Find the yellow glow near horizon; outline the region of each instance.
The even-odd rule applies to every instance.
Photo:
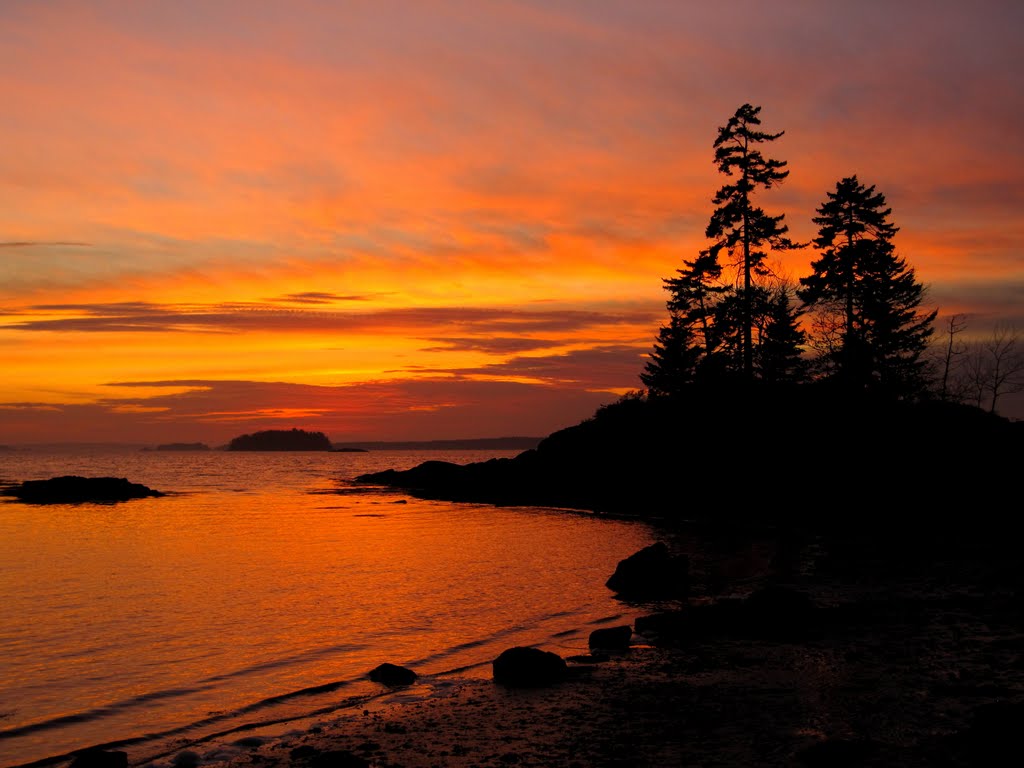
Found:
[[[463,3],[403,4],[403,25],[373,3],[354,6],[265,4],[240,19],[233,4],[133,5],[131,11],[72,0],[59,7],[21,3],[0,18],[0,91],[9,116],[0,127],[0,335],[5,365],[0,402],[67,405],[66,419],[35,422],[15,408],[0,423],[0,443],[46,430],[97,426],[140,434],[225,413],[359,422],[366,430],[439,430],[448,425],[489,432],[529,424],[553,424],[636,387],[643,360],[665,318],[663,280],[700,252],[715,190],[727,181],[713,167],[715,131],[741,102],[757,98],[766,130],[786,132],[767,154],[788,161],[789,179],[755,200],[771,214],[784,213],[794,240],[811,241],[815,211],[839,178],[854,174],[886,195],[899,231],[895,243],[945,313],[1023,321],[1024,231],[1016,193],[1024,184],[1004,129],[1023,119],[1011,98],[1022,55],[1012,27],[996,15],[950,6],[927,16],[899,8],[889,14],[891,37],[871,36],[872,58],[833,59],[863,42],[864,8],[801,7],[799,17],[820,33],[809,50],[804,27],[788,26],[785,15],[755,9],[739,20],[721,9],[666,3],[642,10],[615,3],[540,9],[521,4],[497,4],[485,14]],[[779,273],[795,283],[817,255],[809,249],[773,257]],[[208,389],[151,384],[213,381]],[[970,90],[939,85],[970,76]]]

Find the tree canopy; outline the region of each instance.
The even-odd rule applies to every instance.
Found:
[[[898,231],[882,193],[851,175],[839,181],[810,219],[819,229],[812,243],[800,244],[789,238],[783,214],[771,215],[753,203],[754,192],[774,188],[789,176],[785,161],[764,156],[761,148],[784,134],[760,131],[760,108],[744,103],[719,130],[713,145],[716,168],[734,180],[723,185],[712,199],[714,207],[705,231],[710,244],[664,281],[669,314],[640,377],[651,397],[676,396],[694,387],[745,384],[794,385],[818,381],[840,383],[847,393],[868,392],[898,399],[923,396],[927,388],[926,352],[937,312],[921,309],[926,291],[905,259],[897,253],[892,240]],[[812,244],[819,255],[810,263],[810,274],[793,283],[768,268],[769,251],[799,249]]]
[[[937,311],[920,312],[925,290],[906,261],[897,255],[892,241],[898,229],[890,220],[891,211],[883,194],[852,176],[839,181],[834,192],[829,192],[812,221],[820,227],[814,243],[822,256],[811,263],[812,273],[801,279],[798,294],[807,307],[813,307],[838,322],[837,344],[825,349],[827,367],[838,380],[852,389],[880,389],[897,396],[914,396],[925,390],[924,357]]]

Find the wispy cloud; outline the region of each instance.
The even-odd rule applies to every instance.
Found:
[[[344,295],[322,292],[303,292],[290,294],[270,299],[267,301],[273,303],[325,304],[331,304],[337,302],[346,302],[367,301],[372,297],[365,295]]]
[[[650,345],[598,345],[591,348],[550,355],[526,356],[517,356],[507,361],[482,366],[442,370],[428,368],[428,372],[447,373],[462,377],[492,377],[500,379],[530,380],[541,383],[577,386],[590,391],[614,391],[626,388],[640,389],[641,385],[638,376],[644,365]]]
[[[434,339],[438,328],[449,329],[465,342],[465,333],[506,335],[512,333],[568,333],[598,326],[652,324],[661,316],[656,308],[615,311],[555,310],[545,311],[479,307],[436,307],[387,309],[367,312],[310,310],[271,303],[247,303],[175,306],[143,302],[118,302],[93,304],[38,304],[12,315],[16,318],[31,313],[48,314],[44,318],[16,320],[4,326],[8,330],[32,331],[117,332],[232,332],[253,331],[298,332],[315,330],[345,332],[400,332]],[[68,313],[68,317],[51,317],[55,313]],[[486,345],[482,337],[477,343]]]
[[[491,354],[508,354],[554,347],[564,343],[558,340],[521,337],[483,336],[485,337],[457,337],[433,338],[428,340],[436,343],[436,346],[424,347],[422,351],[427,352],[450,351],[470,351],[483,352]]]
[[[4,241],[0,243],[0,248],[25,248],[48,247],[80,247],[85,248],[94,247],[91,243],[71,241]]]

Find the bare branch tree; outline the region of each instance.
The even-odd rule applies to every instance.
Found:
[[[970,402],[978,408],[982,408],[988,381],[988,363],[987,354],[983,344],[979,342],[972,342],[968,346],[960,373],[957,389],[961,394],[961,399],[966,402]]]
[[[1011,326],[1000,324],[995,327],[991,337],[984,345],[989,361],[989,371],[988,390],[991,396],[989,412],[995,413],[999,396],[1024,391],[1024,349],[1020,345],[1021,337],[1020,332]]]
[[[945,337],[939,367],[941,371],[940,378],[939,396],[941,400],[961,399],[963,392],[953,391],[958,367],[962,362],[961,358],[967,353],[968,349],[967,345],[958,341],[956,337],[965,331],[967,326],[967,316],[959,313],[948,317],[945,328]]]
[[[950,392],[960,400],[972,403],[979,408],[984,408],[987,402],[989,412],[996,413],[1000,397],[1024,391],[1024,346],[1020,332],[1010,325],[998,324],[993,328],[991,336],[987,339],[966,344],[961,363],[952,374]]]

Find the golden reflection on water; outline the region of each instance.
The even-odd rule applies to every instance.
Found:
[[[116,505],[48,506],[4,505],[0,533],[5,550],[0,586],[7,602],[0,623],[0,749],[8,766],[92,744],[175,728],[220,712],[229,713],[267,698],[333,682],[348,683],[324,695],[292,699],[216,723],[218,728],[240,721],[301,712],[373,687],[362,678],[382,660],[409,665],[427,677],[465,665],[486,662],[510,644],[552,644],[555,633],[580,628],[553,648],[565,654],[584,650],[590,622],[629,611],[602,586],[619,560],[652,541],[647,527],[553,511],[427,502],[389,493],[334,493],[340,473],[334,455],[215,455],[181,458],[128,456],[133,481],[184,493]],[[39,723],[79,714],[83,721],[31,732]]]

